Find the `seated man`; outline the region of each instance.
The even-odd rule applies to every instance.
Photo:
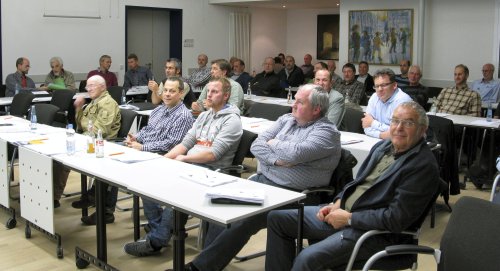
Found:
[[[246,93],[250,82],[253,78],[248,72],[245,72],[245,65],[244,61],[240,59],[237,59],[233,61],[232,72],[230,78],[238,83],[239,83],[242,88],[244,93]]]
[[[455,67],[454,76],[455,86],[451,88],[444,88],[435,100],[434,105],[437,113],[445,113],[457,115],[466,115],[480,117],[481,115],[481,107],[482,105],[480,93],[470,90],[467,84],[467,79],[469,75],[469,70],[464,64],[460,64]]]
[[[240,84],[233,80],[227,77],[231,71],[231,67],[229,63],[224,59],[218,59],[212,61],[211,68],[211,75],[212,79],[226,78],[230,82],[231,88],[231,93],[229,98],[228,103],[235,106],[240,109],[240,113],[244,113],[244,102],[243,104],[244,95],[243,90]],[[202,91],[197,101],[193,102],[191,106],[193,111],[204,111],[210,108],[207,97],[208,89],[206,85]]]
[[[495,71],[495,66],[489,63],[482,66],[483,78],[477,80],[472,83],[471,89],[478,92],[481,96],[482,102],[491,103],[495,103],[500,101],[500,97],[499,93],[500,89],[500,81],[493,78],[493,75]]]
[[[407,102],[413,100],[408,95],[399,89],[395,80],[395,73],[390,69],[380,69],[373,75],[375,84],[374,87],[376,93],[370,97],[365,115],[362,119],[362,126],[366,135],[377,138],[386,139],[390,137],[390,132],[389,130],[392,114],[394,110],[400,103]]]
[[[410,60],[401,60],[400,63],[400,68],[401,74],[396,75],[395,79],[399,87],[405,86],[409,84],[409,80],[408,76],[409,68],[411,64]]]
[[[27,75],[30,68],[30,63],[28,59],[24,57],[21,57],[16,60],[16,72],[12,73],[7,76],[5,82],[6,88],[5,97],[13,97],[17,91],[21,93],[25,93],[38,90],[35,85],[34,81],[29,77]]]
[[[302,69],[295,65],[295,60],[293,56],[288,55],[285,59],[285,67],[277,74],[280,78],[280,86],[284,88],[291,87],[297,87],[303,84],[304,82],[304,75]]]
[[[335,73],[336,67],[336,65],[335,60],[328,60],[327,63],[328,70],[330,71],[330,74],[332,74],[332,86],[334,86],[338,83],[342,81],[342,79],[339,75]]]
[[[63,60],[59,57],[52,57],[49,62],[50,63],[51,71],[46,75],[45,83],[39,88],[50,91],[55,90],[69,89],[70,90],[76,90],[74,76],[72,72],[68,71],[63,68]]]
[[[190,111],[182,102],[182,98],[184,90],[184,82],[178,77],[167,77],[162,87],[161,95],[164,106],[157,106],[151,113],[147,125],[140,130],[135,136],[130,134],[125,141],[125,145],[138,150],[161,153],[166,153],[176,145],[179,144],[187,132],[192,126],[194,120]]]
[[[304,76],[304,81],[308,81],[313,78],[314,78],[314,67],[312,64],[312,56],[309,54],[305,54],[303,60],[304,58],[304,63],[300,68],[302,69]]]
[[[108,55],[102,55],[99,60],[99,67],[95,70],[90,71],[87,76],[87,79],[95,75],[99,75],[103,77],[106,81],[106,85],[108,88],[112,86],[117,86],[118,84],[117,78],[114,72],[109,71],[110,67],[111,67],[112,61],[111,57]]]
[[[314,84],[321,86],[323,90],[329,93],[329,104],[327,116],[330,121],[338,127],[340,127],[345,111],[345,104],[343,95],[339,93],[339,92],[332,88],[331,83],[330,72],[327,70],[320,70],[315,72]]]
[[[362,100],[364,95],[365,95],[364,84],[356,80],[355,76],[356,70],[355,66],[351,63],[347,63],[342,67],[342,72],[344,77],[342,81],[333,87],[339,92],[344,95],[345,99],[346,106],[358,108]]]
[[[355,76],[356,80],[364,84],[365,88],[365,95],[370,95],[374,93],[373,84],[374,86],[374,81],[372,75],[368,74],[369,68],[369,63],[365,61],[361,61],[358,66],[359,74]]]
[[[437,162],[424,139],[428,124],[428,120],[425,110],[413,101],[398,105],[392,116],[390,129],[391,139],[378,142],[361,166],[355,180],[347,184],[330,205],[304,208],[304,238],[319,240],[319,242],[309,245],[295,258],[295,240],[297,236],[297,210],[286,210],[272,211],[268,217],[268,226],[266,254],[266,270],[321,270],[341,267],[347,263],[356,242],[362,234],[370,230],[385,230],[397,233],[409,229],[413,229],[413,225],[423,214],[439,187],[439,174]],[[408,241],[409,237],[396,235],[391,238],[381,235],[369,238],[358,253],[357,260],[368,259],[373,253],[390,245]]]
[[[328,105],[328,95],[317,86],[308,84],[300,87],[296,95],[292,113],[281,116],[272,127],[260,135],[251,146],[251,150],[260,163],[259,173],[251,180],[258,182],[296,191],[301,191],[307,188],[327,185],[340,158],[340,134],[332,123],[326,117]],[[229,228],[225,228],[221,231],[221,226],[210,225],[204,250],[188,266],[192,270],[222,270],[241,249],[251,237],[261,229],[266,227],[266,212],[234,223]]]
[[[231,165],[242,134],[242,130],[241,121],[239,115],[239,109],[232,105],[227,104],[230,94],[231,86],[229,82],[226,78],[213,78],[207,85],[208,90],[207,99],[207,105],[209,105],[209,110],[201,113],[180,144],[176,146],[167,153],[165,157],[185,162],[203,165],[207,167],[218,168],[225,167]],[[171,208],[165,208],[162,212],[159,208],[155,208],[149,213],[149,208],[144,210],[147,214],[151,229],[144,240],[139,241],[126,244],[124,248],[125,252],[131,255],[139,257],[157,254],[160,252],[161,248],[166,247],[172,235],[171,231],[173,228],[173,212]]]
[[[186,81],[186,79],[182,78],[182,64],[180,60],[176,58],[171,58],[166,60],[165,67],[165,74],[166,78],[173,77],[177,77],[183,81],[183,86],[181,91],[182,95],[181,99],[186,107],[190,109],[192,102],[196,99],[193,92]],[[151,102],[156,105],[157,105],[163,102],[163,96],[164,90],[163,82],[158,85],[157,81],[151,80],[148,83],[148,87],[151,92]]]
[[[204,54],[200,54],[197,58],[197,62],[198,66],[191,74],[187,80],[187,81],[193,89],[193,91],[196,91],[201,92],[201,91],[205,85],[209,82],[210,78],[210,67],[207,66],[208,61],[208,57]]]
[[[428,88],[420,83],[420,81],[422,74],[420,67],[417,65],[412,65],[409,69],[408,75],[409,85],[400,87],[403,91],[409,95],[412,99],[420,104],[424,109],[427,107],[428,93]]]
[[[263,71],[255,76],[251,82],[251,90],[253,95],[263,96],[280,97],[284,97],[285,93],[280,85],[280,80],[278,75],[274,73],[274,66],[275,62],[272,57],[267,57],[263,64]]]
[[[124,82],[123,87],[127,90],[132,87],[137,86],[147,86],[149,81],[150,80],[154,80],[154,76],[149,68],[139,65],[139,61],[137,55],[132,53],[128,55],[127,60],[128,69],[124,77]]]
[[[106,83],[103,77],[96,75],[88,78],[86,88],[92,101],[84,107],[85,102],[85,98],[81,96],[77,97],[74,103],[76,114],[77,131],[88,134],[88,124],[91,120],[93,124],[93,133],[97,133],[100,128],[104,139],[115,138],[120,128],[121,114],[117,103],[110,95],[106,89]],[[106,194],[106,210],[105,219],[106,223],[114,223],[114,211],[116,203],[118,191],[116,187],[110,187],[110,191]],[[64,190],[69,172],[69,169],[61,170],[54,169],[54,172],[62,172],[54,175],[54,199],[58,201]],[[88,196],[91,200],[87,198],[83,198],[78,201],[72,203],[72,207],[79,208],[87,207],[94,204],[93,201],[95,193],[94,185],[88,192]],[[87,225],[95,225],[96,220],[95,213],[86,217],[82,217],[82,222]],[[54,166],[61,164],[55,163]]]

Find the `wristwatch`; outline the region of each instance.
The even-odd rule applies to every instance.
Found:
[[[347,223],[348,223],[349,226],[351,226],[351,218],[349,218]]]

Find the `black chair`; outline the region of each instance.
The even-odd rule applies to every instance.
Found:
[[[53,123],[56,115],[59,110],[60,109],[56,106],[51,104],[47,104],[39,103],[34,105],[36,112],[37,118],[37,122],[42,124],[51,125],[51,127]]]
[[[81,82],[80,80],[79,87],[79,92],[87,92],[86,88],[87,80],[82,80]]]
[[[364,116],[364,112],[360,110],[354,109],[355,108],[346,107],[345,113],[343,119],[342,118],[341,129],[342,131],[358,133],[363,134],[364,130],[362,126],[361,120]]]
[[[434,257],[438,263],[437,270],[444,271],[467,271],[474,270],[489,271],[498,270],[500,266],[500,257],[498,257],[498,245],[500,242],[500,234],[498,230],[500,227],[500,205],[481,199],[469,197],[462,197],[457,202],[440,242],[440,249],[436,249],[429,247],[414,245],[405,245],[389,246],[383,251],[377,253],[371,257],[363,268],[363,270],[369,270],[372,265],[378,263],[378,259],[385,259],[385,257],[399,257],[410,254],[415,255],[419,253],[434,255]]]
[[[412,237],[410,243],[404,245],[411,245],[418,244],[418,238],[420,233],[420,229],[422,225],[438,197],[443,189],[446,189],[447,185],[442,179],[439,179],[439,188],[435,191],[428,191],[434,193],[433,197],[424,210],[421,216],[407,230],[400,233],[392,233],[388,231],[376,230],[371,230],[364,233],[358,240],[354,248],[349,261],[346,266],[344,266],[333,269],[333,271],[358,270],[362,268],[367,262],[367,260],[357,259],[357,254],[365,241],[370,237],[383,234],[390,238],[390,235],[405,235]],[[373,268],[376,270],[403,270],[410,269],[415,270],[417,265],[417,255],[393,255],[392,257],[388,257],[378,262]]]
[[[108,87],[107,90],[111,96],[117,103],[119,105],[121,104],[121,100],[122,94],[124,88],[121,86],[110,86],[112,87]]]
[[[120,128],[117,134],[117,139],[122,140],[127,136],[137,115],[136,111],[125,109],[120,109],[121,118],[120,123]]]
[[[253,142],[257,138],[257,134],[255,134],[244,129],[240,140],[238,148],[233,159],[232,166],[223,168],[216,169],[215,171],[220,172],[226,173],[240,178],[242,172],[244,171],[244,167],[242,164],[246,156],[247,157],[251,157],[250,148]]]
[[[14,96],[12,102],[9,108],[10,108],[9,114],[14,116],[23,117],[27,116],[28,115],[28,111],[32,102],[35,97],[35,95],[31,93],[19,93],[15,95]],[[8,112],[3,112],[3,116],[4,115]]]
[[[75,113],[73,105],[73,99],[75,92],[71,90],[57,90],[53,92],[52,97],[50,104],[57,106],[59,110],[56,115],[54,121],[54,126],[61,127],[65,127],[69,123],[75,124]]]
[[[249,106],[251,107],[249,108],[247,113],[248,117],[262,118],[270,120],[275,121],[280,117],[285,114],[290,113],[293,109],[289,106],[284,106],[273,104],[261,103],[255,102]]]

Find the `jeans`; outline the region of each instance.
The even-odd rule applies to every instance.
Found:
[[[168,207],[162,208],[158,203],[142,198],[143,204],[144,213],[148,221],[151,230],[147,235],[151,242],[154,247],[166,247],[172,236],[172,231],[174,226],[173,211],[171,208]],[[182,215],[181,223],[185,225],[187,221],[187,215]]]

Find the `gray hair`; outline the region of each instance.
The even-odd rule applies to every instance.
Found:
[[[49,65],[53,64],[51,63],[54,62],[58,62],[61,66],[62,68],[63,66],[63,62],[62,58],[55,56],[57,57],[52,57],[49,62]]]
[[[182,64],[180,60],[176,58],[171,58],[167,59],[166,63],[170,63],[169,62],[174,64],[175,69],[181,71],[182,69]]]
[[[320,107],[320,116],[322,117],[326,116],[328,110],[329,104],[329,93],[323,90],[320,86],[313,84],[306,84],[299,87],[298,91],[305,90],[309,90],[311,91],[309,95],[309,100],[313,108],[318,107]]]
[[[375,79],[379,77],[388,76],[390,80],[391,83],[395,82],[395,74],[393,70],[388,68],[383,68],[385,69],[380,69],[375,72],[373,76],[373,79]]]
[[[176,76],[171,76],[173,77],[169,77],[165,79],[164,79],[163,83],[165,86],[166,81],[168,81],[177,82],[178,84],[179,91],[182,92],[184,91],[184,82],[180,77]]]
[[[404,102],[397,106],[400,107],[405,108],[409,108],[413,110],[417,113],[418,117],[418,124],[423,126],[427,128],[429,125],[429,120],[425,110],[421,105],[414,101],[410,101],[408,102]]]

